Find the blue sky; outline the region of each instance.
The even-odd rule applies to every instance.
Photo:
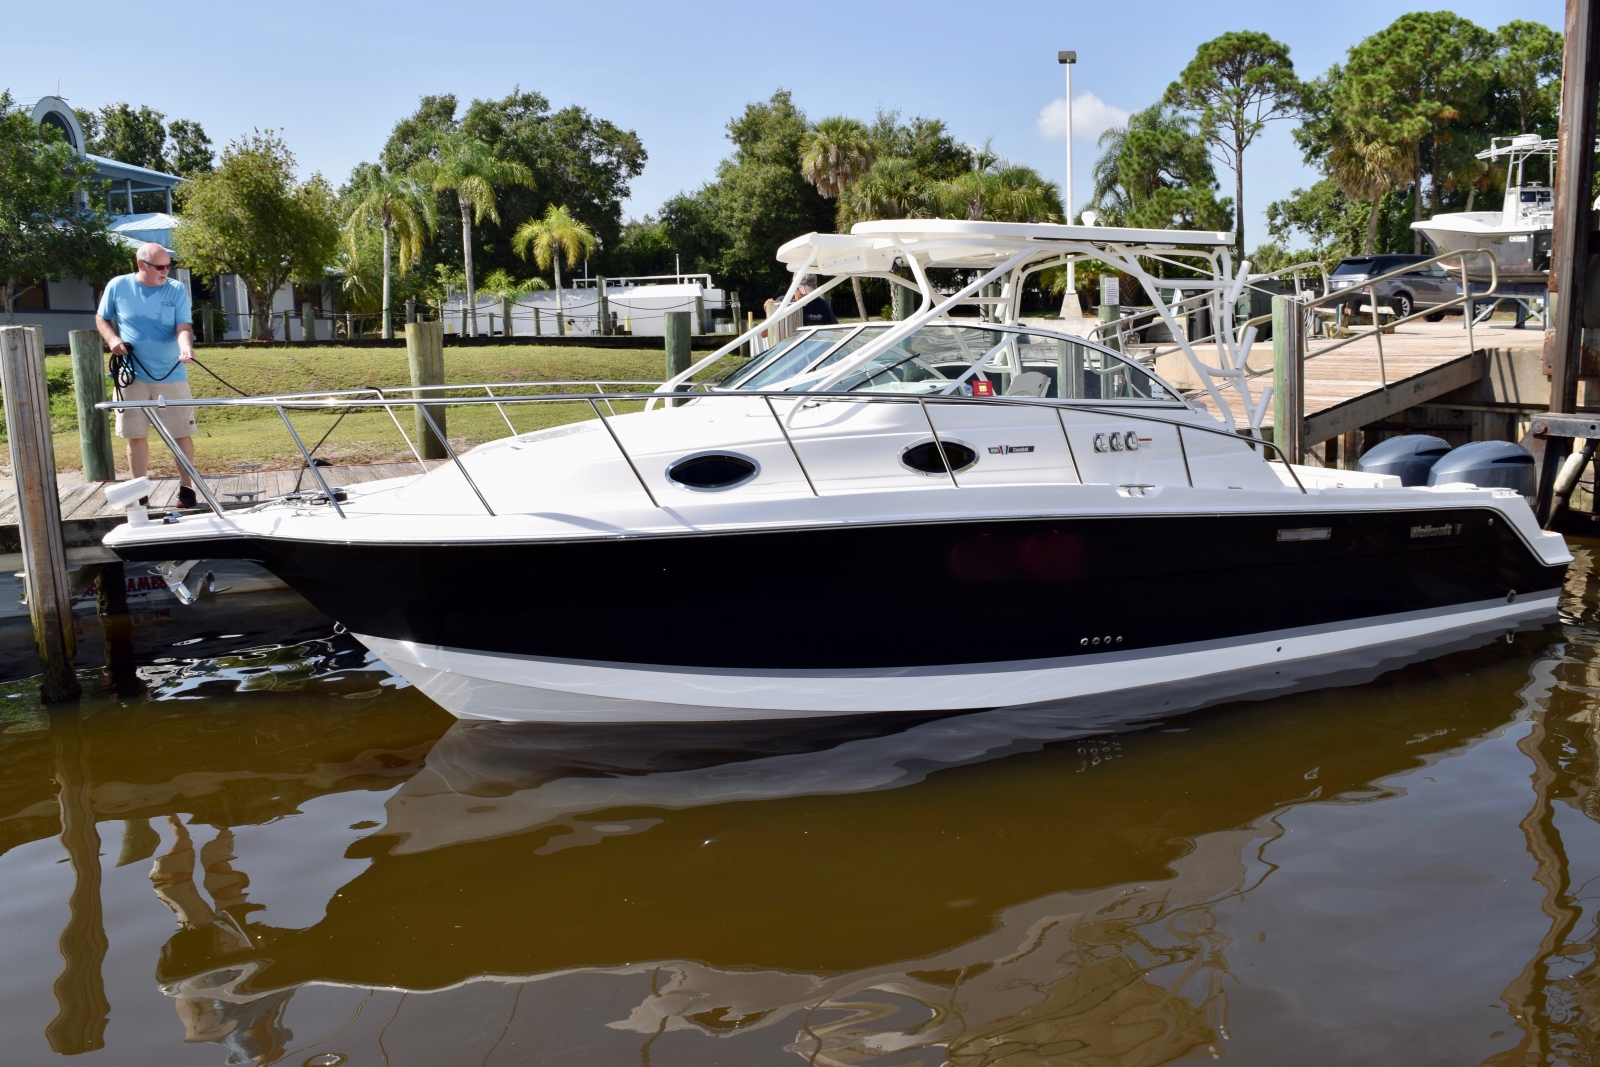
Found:
[[[1231,29],[1260,29],[1287,43],[1302,78],[1343,59],[1347,47],[1411,9],[1446,6],[1490,29],[1516,17],[1562,26],[1561,0],[1462,0],[1449,6],[1364,2],[1253,5],[1249,15],[1233,15],[1193,2],[1015,2],[994,6],[938,0],[864,0],[786,5],[712,2],[690,5],[612,1],[606,4],[363,3],[130,6],[89,1],[75,4],[70,27],[51,5],[24,5],[7,13],[12,48],[0,80],[18,98],[59,92],[80,108],[124,100],[200,121],[218,145],[257,126],[280,129],[303,165],[340,183],[356,163],[376,157],[392,125],[426,93],[454,92],[462,99],[502,96],[518,84],[544,93],[558,107],[573,102],[640,134],[651,159],[626,208],[635,216],[654,211],[664,199],[708,180],[728,149],[723,126],[746,103],[786,87],[812,119],[843,113],[869,118],[879,106],[944,119],[960,139],[978,144],[991,136],[998,153],[1063,181],[1066,141],[1041,130],[1041,113],[1064,96],[1057,49],[1077,50],[1075,192],[1080,206],[1087,195],[1094,145],[1083,129],[1152,104],[1205,40]],[[1300,160],[1287,123],[1275,123],[1246,156],[1246,213],[1249,244],[1265,239],[1264,205],[1316,179]],[[141,42],[167,41],[141,56]],[[1232,176],[1218,166],[1226,192]]]

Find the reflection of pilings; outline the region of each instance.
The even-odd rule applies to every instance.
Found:
[[[1549,960],[1565,944],[1581,913],[1571,902],[1569,866],[1560,834],[1554,824],[1552,796],[1559,770],[1544,751],[1548,733],[1546,721],[1550,708],[1534,712],[1528,732],[1517,745],[1535,766],[1531,778],[1535,799],[1533,807],[1519,824],[1536,864],[1534,880],[1546,890],[1540,907],[1551,923],[1531,958],[1501,996],[1525,1034],[1517,1047],[1490,1058],[1485,1065],[1501,1066],[1545,1064],[1551,1051],[1548,1004]]]
[[[51,732],[55,750],[63,845],[74,869],[75,883],[69,902],[69,919],[59,938],[59,950],[65,965],[53,988],[59,1012],[44,1029],[50,1048],[58,1054],[74,1055],[102,1048],[109,1009],[103,986],[102,965],[108,947],[102,919],[100,891],[101,875],[99,855],[101,845],[90,804],[91,779],[87,769],[87,753],[82,724],[75,709],[52,715]]]

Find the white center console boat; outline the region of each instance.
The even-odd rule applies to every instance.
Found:
[[[649,393],[645,409],[618,414],[615,391],[551,392],[549,383],[495,384],[493,398],[459,386],[448,403],[579,404],[588,419],[486,443],[419,477],[295,495],[251,507],[148,523],[140,508],[105,540],[125,560],[249,558],[271,569],[449,711],[468,718],[587,722],[760,719],[1047,704],[1135,691],[1182,690],[1191,702],[1333,680],[1553,617],[1569,554],[1561,537],[1542,532],[1518,493],[1463,484],[1401,489],[1396,479],[1276,463],[1258,431],[1270,397],[1245,376],[1253,330],[1235,338],[1231,313],[1244,279],[1230,268],[1232,234],[919,220],[859,224],[851,235],[807,234],[779,250],[797,282],[770,319]],[[1098,257],[1139,278],[1227,421],[1218,421],[1135,361],[1079,338],[1018,320],[1025,277],[1074,257]],[[855,276],[913,288],[921,304],[905,321],[804,328],[761,350],[811,300]],[[1183,289],[1209,308],[1219,329],[1219,366],[1201,361],[1147,265],[1186,265]],[[411,406],[391,395],[340,393],[195,402],[285,409]],[[749,343],[758,354],[717,379],[723,361]],[[955,290],[940,291],[927,272],[959,267]],[[814,293],[796,297],[806,275],[827,279]]]
[[[1548,270],[1554,219],[1553,189],[1526,175],[1526,164],[1533,159],[1544,159],[1552,173],[1558,145],[1555,138],[1540,138],[1536,133],[1492,138],[1490,147],[1476,154],[1476,158],[1494,163],[1504,158],[1507,166],[1507,186],[1501,211],[1444,213],[1410,225],[1424,235],[1439,254],[1481,249],[1493,253],[1499,272],[1508,274],[1544,272]]]

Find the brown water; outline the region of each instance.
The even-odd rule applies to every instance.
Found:
[[[589,730],[457,723],[320,620],[262,610],[255,631],[178,637],[183,618],[147,621],[137,690],[87,696],[79,712],[46,716],[25,679],[0,683],[0,1062],[141,1064],[444,1065],[1147,1065],[1218,1057],[1245,1064],[1587,1064],[1600,1060],[1600,794],[1595,787],[1600,608],[1594,546],[1580,548],[1562,623],[1346,688],[1214,708],[1133,731],[1089,733],[1047,716],[992,713],[920,722]]]

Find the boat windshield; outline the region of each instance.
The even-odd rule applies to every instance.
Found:
[[[960,325],[928,325],[857,368],[829,390],[880,393],[903,393],[1105,400],[1114,399],[1172,401],[1180,398],[1147,372],[1113,353],[1067,339]],[[789,391],[807,391],[827,376],[820,372],[789,387]]]
[[[721,388],[761,389],[768,383],[785,380],[804,370],[809,364],[845,338],[849,331],[845,326],[798,333],[755,359],[720,383]]]
[[[888,326],[871,325],[864,327],[836,327],[818,330],[797,337],[738,372],[722,384],[722,388],[760,390],[773,388],[807,371],[814,371],[838,361],[858,349],[873,337],[887,330]]]

